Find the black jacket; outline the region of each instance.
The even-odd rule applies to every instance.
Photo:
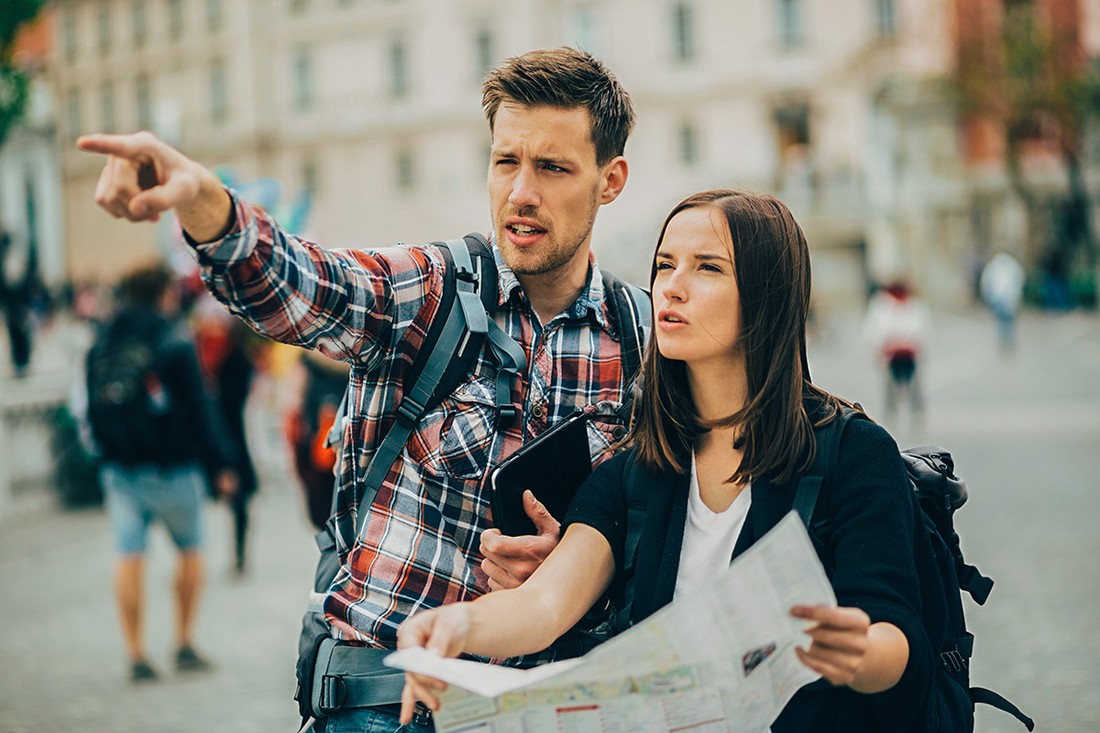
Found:
[[[797,692],[772,727],[774,733],[844,731],[897,733],[924,730],[934,670],[932,648],[922,622],[918,559],[931,551],[923,535],[916,533],[917,510],[896,445],[885,430],[866,420],[853,420],[844,431],[836,475],[825,481],[814,517],[829,519],[828,535],[817,546],[840,605],[863,608],[873,622],[887,621],[899,627],[909,641],[909,661],[901,680],[893,689],[872,696],[820,681]],[[688,475],[637,469],[632,475],[646,483],[647,508],[637,551],[632,621],[640,621],[672,601],[686,520],[689,486]],[[627,512],[623,470],[634,454],[628,451],[604,463],[579,490],[564,523],[580,522],[594,527],[608,539],[616,559],[616,567],[622,570]],[[790,511],[797,479],[785,486],[775,486],[766,475],[752,482],[752,504],[732,557],[736,558]]]

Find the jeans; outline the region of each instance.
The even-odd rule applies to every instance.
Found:
[[[329,718],[323,733],[431,733],[435,726],[413,723],[402,726],[399,722],[398,706],[385,706],[376,708],[360,708],[341,711],[336,718]]]

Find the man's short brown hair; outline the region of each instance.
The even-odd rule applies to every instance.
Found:
[[[502,102],[511,101],[528,107],[547,106],[565,109],[584,107],[588,112],[591,123],[591,138],[595,148],[597,164],[601,166],[623,153],[627,139],[634,125],[634,112],[630,97],[603,63],[588,53],[564,47],[551,50],[536,50],[511,58],[489,74],[483,85],[483,107],[492,132],[496,116]]]

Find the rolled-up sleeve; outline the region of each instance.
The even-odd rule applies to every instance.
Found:
[[[368,369],[381,362],[402,339],[411,325],[422,336],[438,307],[442,285],[443,264],[435,248],[401,246],[376,250],[328,249],[285,231],[266,211],[239,198],[231,191],[233,217],[228,230],[222,238],[208,243],[189,242],[199,264],[203,280],[214,296],[262,335],[284,343],[316,350],[331,358],[342,360]]]

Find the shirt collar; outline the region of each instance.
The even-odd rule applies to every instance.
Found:
[[[594,253],[590,252],[588,280],[586,285],[572,305],[554,319],[565,317],[569,320],[583,320],[590,317],[603,329],[608,330],[609,326],[606,316],[604,282]],[[500,294],[498,305],[503,305],[513,299],[517,302],[530,304],[516,275],[505,263],[495,240],[491,238],[492,249],[497,266]]]

